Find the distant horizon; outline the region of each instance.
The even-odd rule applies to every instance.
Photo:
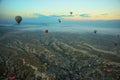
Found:
[[[1,0],[0,3],[0,20],[13,20],[15,16],[21,16],[25,19],[29,19],[34,20],[34,19],[39,20],[46,21],[60,19],[58,18],[65,20],[120,20],[120,9],[119,11],[120,4],[119,6],[120,1],[118,0],[75,0],[77,1],[73,0],[44,0],[46,1],[42,0],[11,0],[13,1],[5,0]],[[70,13],[71,11],[72,13],[72,14]]]
[[[58,19],[57,18],[53,19],[48,18],[47,20],[47,18],[43,20],[38,18],[23,18],[23,19],[20,24],[24,24],[28,23],[29,24],[33,24],[46,23],[58,23]],[[120,19],[112,20],[67,20],[61,19],[62,23],[71,22],[99,22],[97,23],[106,22],[113,22],[120,23]],[[5,20],[0,20],[0,24],[2,24],[2,23],[4,24],[7,23],[5,24],[9,23],[13,24],[14,23],[18,23],[14,20],[16,19],[14,17],[11,21],[11,19]]]

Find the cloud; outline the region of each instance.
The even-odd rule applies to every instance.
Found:
[[[34,15],[40,17],[51,17],[49,16],[54,17],[60,17],[57,15],[47,15],[36,13],[32,15]]]
[[[109,14],[106,13],[102,13],[104,14],[99,14],[105,16]]]
[[[90,15],[88,14],[80,14],[81,17],[90,17]]]
[[[45,15],[36,13],[32,15],[37,17],[28,17],[23,19],[25,23],[26,22],[31,22],[36,23],[40,23],[43,22],[41,23],[48,22],[57,22],[57,21],[59,18],[62,19],[62,17],[58,15]]]
[[[64,19],[66,17],[73,17],[75,15],[53,15],[55,14],[51,15],[47,15],[36,13],[35,13],[32,15],[36,17],[28,17],[24,18],[24,22],[32,22],[36,23],[43,22],[58,22],[58,19]]]
[[[34,14],[35,16],[40,17],[53,18],[58,18],[67,17],[71,17],[71,15],[49,15],[37,14],[38,13]],[[72,16],[73,16],[73,15],[72,14]]]
[[[60,15],[60,17],[73,17],[75,15]]]

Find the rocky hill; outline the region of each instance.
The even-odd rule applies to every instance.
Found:
[[[6,33],[2,32],[1,34],[0,41],[0,80],[5,80],[8,78],[8,74],[11,73],[15,73],[16,75],[16,80],[118,80],[120,77],[120,41],[118,46],[114,46],[112,43],[113,39],[114,40],[113,36],[102,35],[96,34],[98,35],[90,34],[77,34],[59,33],[55,33],[49,32],[51,33],[45,33],[41,31],[22,32],[18,31],[13,31],[15,32],[10,32]],[[117,39],[116,37],[115,40]]]

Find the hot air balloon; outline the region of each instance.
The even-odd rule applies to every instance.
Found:
[[[74,12],[70,12],[71,16],[73,13]]]
[[[95,35],[97,32],[97,30],[94,30]]]
[[[45,33],[48,33],[48,30],[45,30]]]
[[[58,19],[58,22],[61,23],[61,21],[62,20]]]
[[[16,74],[14,73],[9,73],[8,76],[9,80],[14,80],[16,76]]]
[[[16,16],[15,19],[18,24],[20,24],[21,20],[22,22],[22,17],[20,16]]]
[[[106,67],[106,71],[109,72],[111,72],[111,69],[108,67]]]

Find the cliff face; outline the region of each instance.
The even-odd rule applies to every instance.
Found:
[[[120,46],[115,47],[111,45],[109,40],[104,39],[104,38],[99,41],[98,37],[108,37],[99,35],[98,36],[85,34],[85,35],[61,33],[46,33],[39,31],[41,32],[16,32],[18,31],[14,32],[4,33],[0,38],[0,79],[3,80],[7,78],[8,77],[8,73],[12,72],[16,74],[16,79],[19,80],[92,80],[105,80],[109,79],[116,80],[119,78],[120,73],[119,68],[120,70],[120,64],[119,55],[120,49],[119,51]],[[111,46],[111,51],[109,47],[109,46]]]

